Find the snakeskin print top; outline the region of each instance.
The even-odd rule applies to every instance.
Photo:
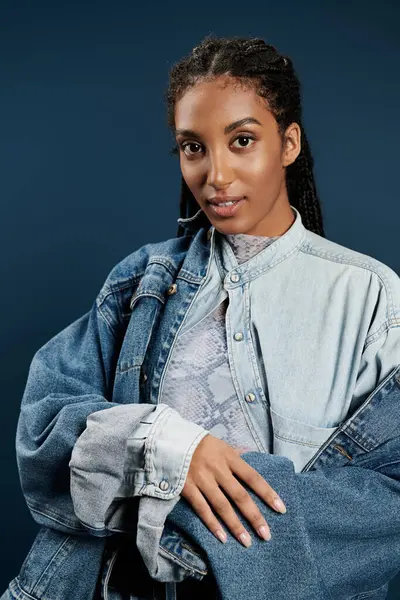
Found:
[[[228,298],[209,314],[188,330],[184,331],[177,339],[167,371],[161,401],[178,411],[182,417],[204,427],[213,435],[227,442],[232,446],[241,450],[258,450],[233,384],[228,360],[225,323],[225,315]],[[244,263],[273,242],[277,237],[256,236],[245,234],[230,234],[225,236],[231,247],[239,264]]]

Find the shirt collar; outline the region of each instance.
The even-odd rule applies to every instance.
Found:
[[[226,289],[231,289],[241,285],[261,275],[272,268],[285,259],[297,252],[304,242],[307,231],[302,222],[301,216],[299,212],[295,207],[291,206],[296,219],[288,230],[271,244],[247,261],[239,265],[232,249],[224,235],[215,230],[215,257],[221,277],[224,281]]]

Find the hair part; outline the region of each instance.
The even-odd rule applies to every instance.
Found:
[[[309,144],[302,122],[301,87],[290,58],[279,54],[276,49],[260,38],[219,38],[213,34],[208,34],[191,52],[172,67],[169,76],[169,84],[166,95],[168,125],[175,135],[175,107],[186,91],[200,81],[213,80],[219,76],[228,75],[235,84],[253,89],[256,94],[267,101],[269,109],[275,118],[283,141],[285,132],[290,123],[297,122],[301,131],[301,151],[296,160],[286,167],[286,183],[289,201],[300,213],[304,226],[315,233],[324,237],[323,223],[321,205],[316,188],[313,170],[314,164]],[[200,209],[197,202],[182,176],[181,182],[180,217],[185,218],[193,216]],[[176,145],[170,153],[178,155],[179,149]],[[183,235],[184,229],[179,225],[177,236]],[[210,224],[205,214],[201,225]]]

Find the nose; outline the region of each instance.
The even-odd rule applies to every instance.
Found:
[[[210,154],[208,171],[207,178],[207,184],[212,187],[216,189],[222,189],[230,185],[233,179],[233,175],[232,170],[226,158],[221,151],[218,153]]]

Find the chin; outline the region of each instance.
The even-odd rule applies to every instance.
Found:
[[[235,234],[246,233],[246,230],[250,228],[239,221],[234,219],[228,220],[225,221],[227,222],[212,223],[216,230],[225,235],[230,234]]]

